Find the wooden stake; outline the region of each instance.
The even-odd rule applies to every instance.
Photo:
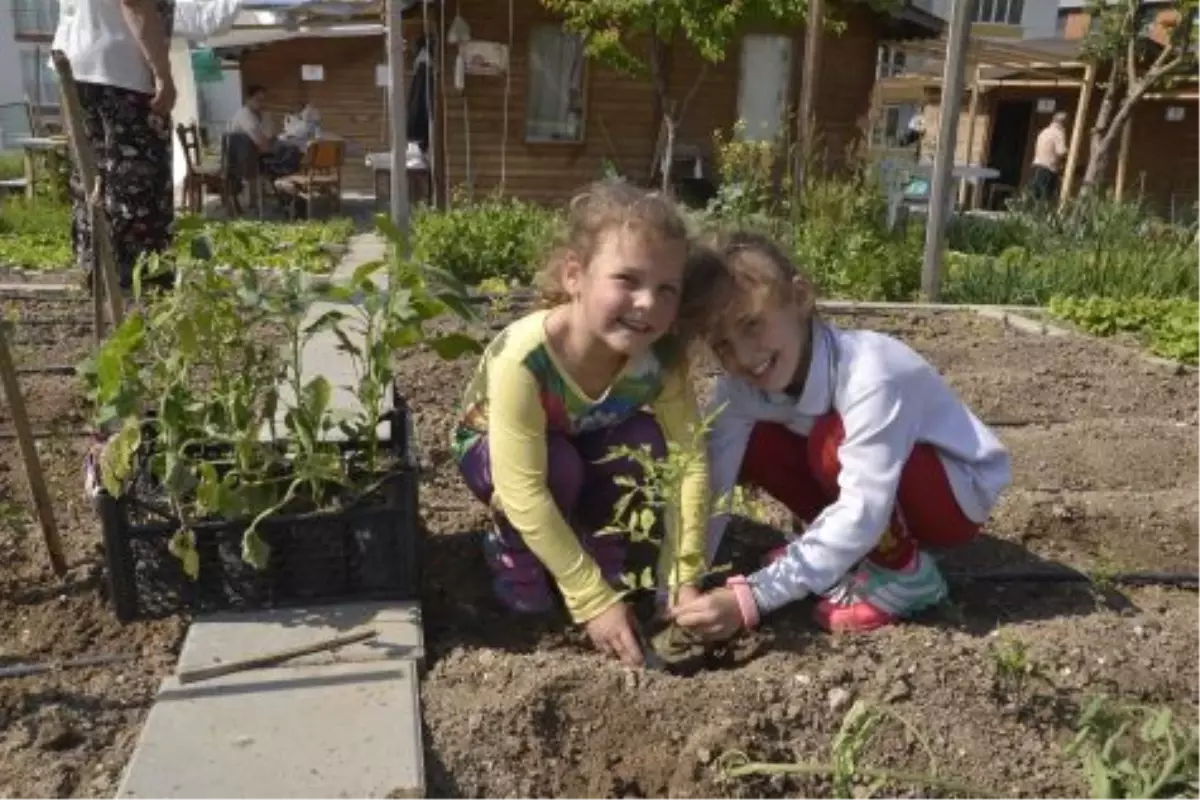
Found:
[[[980,68],[976,67],[972,84],[968,115],[968,127],[965,160],[966,165],[972,165],[974,161],[975,134],[981,88],[980,83]],[[960,181],[958,199],[959,205],[965,207],[967,203],[967,196],[969,188],[968,180]],[[972,207],[978,206],[979,191],[972,191]]]
[[[1133,116],[1131,113],[1126,119],[1121,135],[1116,174],[1114,192],[1115,199],[1119,202],[1123,200],[1127,184],[1128,170],[1128,161],[1133,123]]]
[[[373,628],[330,638],[309,644],[280,650],[244,659],[179,672],[177,677],[181,685],[193,683],[253,669],[273,666],[301,656],[330,650],[376,637],[378,633]]]
[[[940,293],[940,277],[946,216],[964,82],[965,55],[969,34],[971,12],[975,0],[954,0],[942,84],[941,117],[929,199],[924,259],[922,274],[922,293],[927,301],[936,301]]]
[[[62,51],[54,50],[51,55],[59,78],[64,123],[84,189],[91,227],[91,241],[93,269],[92,288],[94,298],[94,323],[97,327],[94,334],[97,341],[104,339],[102,307],[106,302],[109,322],[114,328],[123,321],[124,308],[103,194],[103,186],[97,170],[94,152],[86,133],[82,108],[70,63]]]
[[[391,152],[390,197],[392,222],[404,237],[406,250],[411,214],[407,170],[406,102],[405,98],[403,14],[404,3],[399,0],[387,0],[387,39],[389,74],[388,96]]]
[[[1071,138],[1068,150],[1067,160],[1063,175],[1059,202],[1060,208],[1064,207],[1074,190],[1076,172],[1082,147],[1083,135],[1086,128],[1090,102],[1095,83],[1096,69],[1094,64],[1089,63],[1086,67],[1083,84],[1080,89],[1080,95],[1074,118]]]
[[[41,466],[14,363],[7,343],[6,324],[0,321],[0,377],[18,439],[27,478],[34,501],[51,565],[56,575],[62,577],[67,573],[67,565],[44,474]]]
[[[794,158],[794,183],[793,190],[797,199],[802,194],[813,143],[815,95],[819,75],[822,37],[824,24],[824,0],[808,0],[804,62],[796,125],[796,152]]]

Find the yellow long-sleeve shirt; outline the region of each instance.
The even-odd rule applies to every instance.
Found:
[[[547,434],[576,435],[615,426],[646,406],[654,413],[667,441],[690,447],[692,426],[698,422],[696,403],[687,380],[686,362],[675,343],[663,340],[640,358],[628,364],[601,398],[588,398],[559,363],[546,341],[545,324],[547,312],[540,310],[510,325],[489,345],[465,394],[462,416],[454,435],[453,449],[460,457],[484,436],[489,450],[495,502],[556,581],[575,622],[589,621],[620,599],[583,547],[554,502],[547,480]],[[709,500],[707,463],[702,453],[690,468],[682,486],[680,509],[669,510],[659,565],[659,577],[671,586],[694,582],[702,574]]]

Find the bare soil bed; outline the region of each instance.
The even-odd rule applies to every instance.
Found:
[[[1087,585],[972,581],[968,575],[1070,566],[1095,572],[1194,571],[1197,559],[1197,380],[1195,374],[1175,375],[1093,340],[1028,336],[970,314],[903,313],[835,315],[838,324],[878,329],[901,337],[933,362],[981,417],[993,424],[1014,455],[1014,482],[983,539],[944,558],[953,586],[952,603],[920,622],[862,636],[829,637],[809,622],[810,604],[786,610],[712,660],[711,669],[690,678],[627,670],[590,652],[585,639],[561,618],[535,621],[505,617],[493,604],[476,534],[487,524],[483,509],[463,488],[447,449],[455,393],[464,385],[473,363],[444,363],[425,353],[401,361],[402,383],[419,418],[427,471],[421,495],[427,538],[425,614],[430,659],[423,694],[430,793],[453,796],[821,796],[833,790],[826,777],[721,779],[719,755],[738,749],[755,761],[824,761],[852,697],[884,705],[922,733],[940,772],[986,795],[1057,796],[1084,794],[1087,786],[1078,762],[1063,755],[1082,707],[1095,692],[1171,707],[1190,721],[1196,716],[1197,606],[1194,592],[1155,587],[1100,593]],[[928,754],[894,721],[886,725],[859,763],[909,772],[929,772]],[[1005,691],[994,652],[999,641],[1024,643],[1030,663],[1048,677],[1017,698]],[[929,786],[893,785],[886,792],[929,796]],[[499,314],[484,329],[496,330],[510,314]]]
[[[1078,765],[1061,751],[1089,694],[1102,691],[1172,708],[1191,721],[1196,718],[1197,606],[1194,592],[1155,587],[1103,593],[1079,584],[1001,583],[968,579],[981,572],[1039,569],[1058,564],[1099,571],[1194,571],[1197,558],[1197,380],[1195,374],[1173,375],[1095,341],[1022,335],[968,314],[895,313],[836,317],[839,322],[896,333],[930,358],[1014,450],[1016,479],[984,538],[943,561],[953,580],[953,602],[920,622],[864,636],[830,637],[814,629],[805,606],[782,612],[714,658],[705,672],[690,678],[627,670],[595,655],[561,615],[537,620],[507,618],[494,606],[477,538],[487,519],[458,479],[447,444],[458,398],[474,363],[445,363],[424,351],[400,361],[401,384],[419,420],[423,464],[424,612],[429,659],[423,690],[429,793],[434,796],[643,795],[782,796],[829,794],[832,786],[822,777],[723,780],[716,766],[722,753],[737,748],[756,761],[824,760],[851,697],[882,703],[922,733],[942,774],[991,794],[1080,796],[1087,788]],[[6,406],[0,412],[0,593],[0,665],[110,654],[130,657],[122,664],[0,680],[0,796],[111,796],[159,681],[172,669],[187,622],[177,619],[121,626],[107,605],[97,523],[81,492],[87,409],[73,375],[22,374],[34,428],[47,434],[39,445],[72,569],[66,583],[55,580],[47,565]],[[17,312],[14,349],[23,368],[75,363],[91,346],[86,300],[2,301]],[[927,753],[890,722],[861,758],[865,765],[928,773]],[[1017,697],[1003,690],[993,649],[1000,638],[1023,642],[1046,679]],[[896,785],[888,792],[929,795],[929,787]],[[476,331],[499,330],[507,311]]]

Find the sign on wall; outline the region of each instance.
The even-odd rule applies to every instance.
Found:
[[[375,86],[381,88],[385,88],[389,86],[390,82],[390,68],[388,64],[377,64],[375,70]]]
[[[488,75],[495,76],[504,74],[508,71],[509,54],[507,45],[496,42],[476,41],[472,40],[462,44],[461,49],[466,73],[473,75]]]
[[[1039,98],[1037,102],[1037,112],[1040,114],[1050,114],[1054,112],[1056,108],[1056,100],[1053,98]]]
[[[1185,119],[1186,112],[1185,107],[1179,106],[1169,106],[1166,110],[1166,120],[1172,122],[1179,122]]]
[[[324,81],[324,74],[323,65],[312,65],[306,64],[301,66],[301,79],[304,81]]]

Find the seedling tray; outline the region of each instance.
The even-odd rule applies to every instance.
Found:
[[[110,596],[117,618],[124,622],[188,612],[195,613],[235,609],[241,610],[365,600],[404,600],[416,598],[419,584],[418,546],[418,475],[411,448],[411,414],[399,396],[385,418],[391,433],[383,443],[394,463],[386,474],[371,476],[374,489],[333,509],[274,515],[259,524],[258,533],[270,548],[268,563],[261,571],[242,560],[242,541],[250,519],[209,519],[193,523],[200,570],[195,581],[185,574],[180,561],[168,549],[169,540],[179,529],[179,521],[167,511],[147,470],[141,469],[121,498],[101,491],[96,501],[104,541]],[[341,442],[344,455],[350,459],[362,449],[363,442]],[[138,453],[143,466],[153,451],[151,442]]]

